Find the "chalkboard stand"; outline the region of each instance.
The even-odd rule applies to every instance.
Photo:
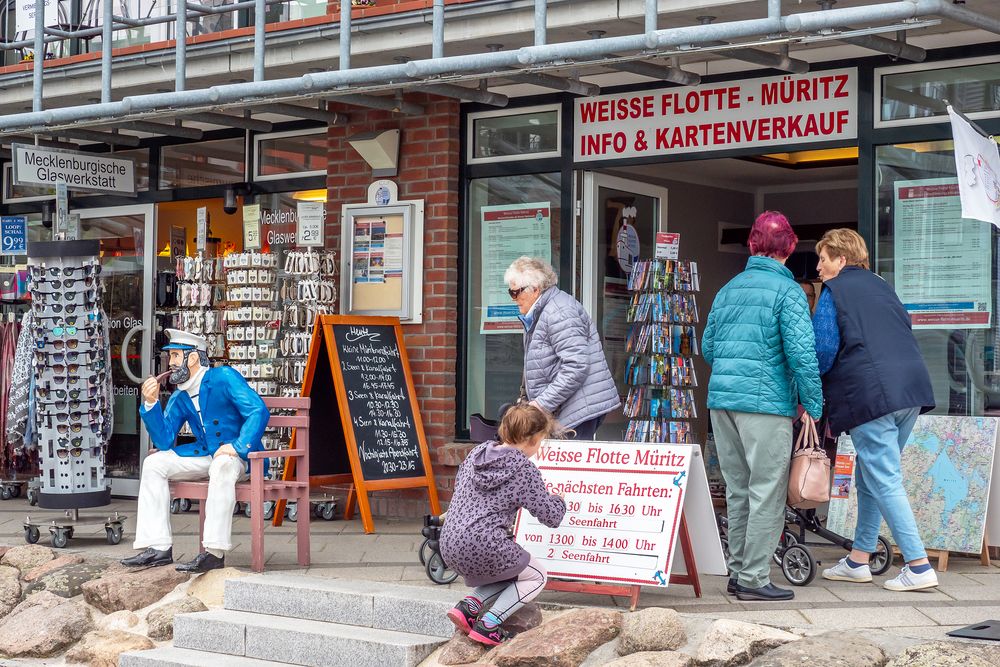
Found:
[[[396,317],[362,317],[331,315],[320,315],[316,321],[301,394],[313,399],[312,419],[326,420],[322,428],[312,428],[319,437],[311,439],[310,464],[311,469],[310,486],[323,486],[351,483],[344,518],[352,517],[354,502],[358,506],[366,534],[374,533],[374,526],[368,496],[368,492],[427,487],[431,512],[440,514],[441,510],[400,322]],[[366,471],[371,477],[372,467],[365,467],[360,455],[355,418],[371,415],[352,414],[352,405],[348,393],[348,381],[341,360],[344,355],[337,338],[338,332],[342,336],[349,327],[367,328],[380,335],[390,334],[398,350],[398,366],[392,369],[404,381],[393,389],[405,391],[405,401],[399,406],[411,421],[413,434],[417,441],[419,458],[411,462],[416,474],[407,476],[393,474],[373,479],[366,478]],[[275,512],[274,524],[279,526],[284,507],[279,504]],[[290,460],[285,472],[286,478],[295,471]]]
[[[628,597],[630,601],[630,611],[636,611],[642,587],[638,585],[622,585],[594,582],[572,581],[548,579],[544,589],[559,592],[565,592],[620,597]],[[693,586],[696,598],[702,598],[701,586],[694,553],[690,539],[685,515],[682,510],[678,536],[686,570],[685,574],[671,574],[669,583]]]

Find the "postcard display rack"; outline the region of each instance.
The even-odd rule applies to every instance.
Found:
[[[694,325],[699,321],[695,294],[700,288],[697,264],[693,262],[655,259],[635,262],[627,284],[631,297],[626,317],[630,327],[626,343],[627,358],[625,384],[629,387],[625,403],[625,415],[628,420],[625,441],[691,444],[695,442],[690,422],[697,417],[693,388],[697,386],[693,357],[699,354],[698,341]]]
[[[85,526],[104,525],[109,543],[116,544],[122,540],[124,516],[117,515],[81,518],[79,509],[107,506],[111,499],[111,487],[105,476],[105,441],[112,412],[107,380],[110,361],[106,318],[103,311],[99,241],[54,241],[28,243],[33,315],[35,323],[33,366],[35,424],[39,454],[38,507],[65,511],[60,517],[41,520],[27,519],[23,525],[27,543],[37,543],[42,529],[48,528],[53,547],[64,548],[76,529]]]

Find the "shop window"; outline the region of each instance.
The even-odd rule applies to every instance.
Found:
[[[959,66],[930,66],[922,64],[877,71],[877,87],[880,103],[880,125],[923,119],[947,120],[947,114],[943,100],[947,100],[965,113],[975,114],[993,112],[1000,112],[1000,62],[981,62],[985,59],[976,59]]]
[[[322,128],[309,133],[291,132],[256,136],[256,166],[254,180],[260,181],[281,178],[323,175],[327,174],[328,156],[326,129]]]
[[[517,309],[507,293],[507,286],[503,281],[503,273],[513,260],[522,255],[546,255],[554,266],[559,267],[561,211],[560,173],[474,179],[470,182],[468,236],[468,292],[466,356],[468,365],[466,381],[467,415],[478,413],[494,419],[501,405],[517,400],[519,393],[523,368],[523,328],[517,317]]]
[[[558,105],[542,107],[534,107],[509,111],[495,111],[470,114],[468,126],[470,153],[468,163],[474,163],[559,156],[560,122],[560,109]]]
[[[877,234],[875,270],[893,286],[911,315],[915,334],[931,374],[938,414],[967,415],[1000,414],[1000,357],[995,353],[1000,337],[998,326],[998,289],[1000,233],[988,223],[962,218],[952,141],[948,140],[877,147]]]
[[[171,146],[166,146],[161,149],[161,161],[159,189],[167,189],[219,185],[243,182],[245,178],[245,153],[243,136],[229,139]]]

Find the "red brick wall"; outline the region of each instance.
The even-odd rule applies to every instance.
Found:
[[[340,238],[341,204],[365,202],[372,179],[371,168],[345,140],[356,133],[400,128],[399,175],[392,179],[398,184],[400,200],[421,199],[425,202],[423,257],[424,274],[421,282],[423,293],[423,323],[404,326],[404,336],[427,440],[443,500],[449,499],[455,469],[441,465],[438,455],[455,436],[458,284],[459,105],[457,101],[420,94],[406,95],[406,101],[423,105],[427,113],[419,116],[403,116],[381,111],[330,103],[329,110],[347,113],[351,119],[349,124],[329,128],[328,209],[327,233],[330,238]]]

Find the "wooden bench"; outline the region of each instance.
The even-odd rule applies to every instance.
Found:
[[[250,504],[251,512],[251,569],[255,572],[262,572],[264,568],[263,535],[265,515],[264,502],[284,500],[297,502],[299,511],[297,521],[297,543],[298,565],[306,566],[310,565],[309,459],[309,412],[311,399],[307,397],[295,398],[263,398],[269,410],[284,409],[294,409],[297,413],[293,416],[271,415],[267,426],[295,428],[294,449],[272,450],[250,453],[250,480],[236,484],[236,501]],[[177,481],[170,484],[172,498],[186,498],[199,501],[199,546],[203,537],[208,480],[202,481]],[[264,475],[264,459],[295,458],[294,474],[290,480],[265,480]]]

